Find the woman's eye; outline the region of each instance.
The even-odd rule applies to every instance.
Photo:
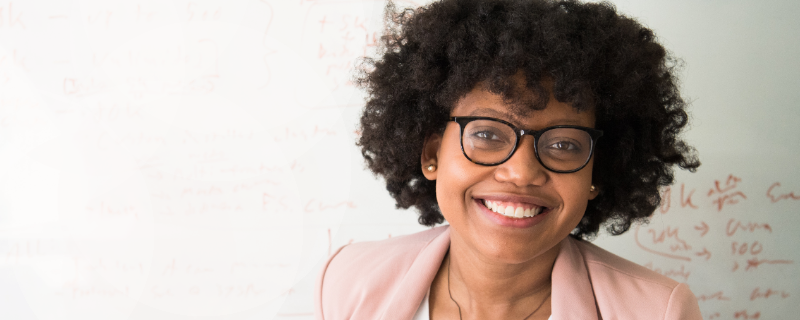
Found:
[[[574,152],[579,150],[578,146],[571,142],[567,141],[558,141],[549,145],[549,148],[554,149],[560,151],[569,151]]]
[[[473,135],[480,139],[489,140],[500,140],[500,137],[499,137],[495,134],[493,132],[487,131],[480,131],[482,132],[477,132]]]

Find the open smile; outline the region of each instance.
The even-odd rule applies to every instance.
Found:
[[[543,220],[551,210],[550,208],[529,203],[481,199],[474,199],[479,211],[490,221],[502,226],[517,228],[526,228],[534,226]]]
[[[483,199],[483,205],[494,212],[509,217],[518,218],[533,217],[541,213],[546,208],[541,206],[532,205],[532,204],[508,202],[494,201]]]

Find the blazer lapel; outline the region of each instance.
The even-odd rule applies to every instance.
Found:
[[[449,247],[450,243],[450,235],[449,226],[445,226],[446,230],[429,242],[427,246],[422,250],[401,281],[401,285],[396,292],[380,319],[387,320],[407,320],[412,319],[424,297],[427,293]]]
[[[552,272],[552,288],[551,307],[553,320],[582,319],[597,320],[599,316],[591,283],[584,259],[573,239],[569,236],[559,243],[561,247]]]
[[[575,319],[598,320],[599,316],[589,275],[582,255],[572,239],[568,237],[560,242],[559,254],[555,262],[552,274],[552,295],[551,300],[552,320],[566,320]],[[420,253],[402,280],[401,285],[392,298],[380,319],[385,320],[407,320],[413,317],[425,295],[426,295],[450,245],[450,234],[449,227],[444,228],[448,228],[431,241]]]

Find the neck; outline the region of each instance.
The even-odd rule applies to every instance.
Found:
[[[534,311],[537,306],[549,299],[551,284],[551,275],[554,263],[560,247],[557,245],[528,261],[504,261],[495,257],[488,257],[477,254],[475,250],[470,250],[458,237],[451,234],[451,245],[449,253],[441,266],[448,268],[449,278],[449,294],[458,303],[467,320],[467,314],[474,315],[492,315],[496,318],[522,319]],[[549,315],[549,303],[544,310]]]

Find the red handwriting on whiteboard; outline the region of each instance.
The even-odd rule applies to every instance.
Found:
[[[173,289],[164,287],[157,285],[153,285],[151,288],[151,293],[154,298],[163,298],[173,296],[172,290]]]
[[[765,264],[771,265],[774,264],[793,264],[794,262],[790,260],[760,260],[756,258],[751,258],[753,259],[747,260],[747,266],[745,267],[745,271],[749,271],[753,269],[757,269],[760,265]]]
[[[189,2],[186,9],[187,16],[187,21],[215,21],[220,20],[222,15],[222,11],[221,7],[204,8],[196,2]]]
[[[6,261],[12,263],[20,263],[20,259],[24,260],[45,255],[51,255],[55,253],[61,253],[57,248],[57,242],[53,240],[35,239],[37,240],[19,240],[7,242],[7,250],[5,253]]]
[[[695,229],[701,232],[700,236],[703,237],[709,231],[709,227],[705,222],[701,222],[701,225],[697,226],[695,226]]]
[[[304,22],[303,41],[304,51],[312,57],[319,60],[321,71],[325,74],[330,87],[334,91],[344,87],[352,87],[354,84],[350,75],[355,60],[359,57],[368,55],[368,50],[377,47],[380,37],[377,30],[370,30],[370,18],[362,15],[354,14],[356,7],[339,7],[338,12],[324,6],[311,6]]]
[[[108,84],[102,81],[89,77],[91,78],[64,78],[62,87],[64,95],[70,95],[83,96],[98,93],[104,91],[108,88]]]
[[[136,207],[132,205],[115,205],[107,204],[102,200],[98,205],[87,205],[85,208],[87,212],[98,215],[103,217],[122,216],[132,216],[136,219],[138,219],[138,211]]]
[[[340,17],[340,21],[336,21],[336,18],[330,19],[325,14],[319,22],[320,26],[320,34],[326,34],[325,25],[339,26],[339,28],[331,29],[338,33],[342,41],[331,43],[320,43],[319,47],[318,58],[326,58],[324,57],[339,58],[346,57],[352,55],[366,55],[366,49],[376,38],[373,31],[373,41],[370,41],[370,31],[366,28],[367,18],[346,14]],[[353,43],[356,38],[356,34],[365,36],[365,43],[362,48]]]
[[[661,190],[661,207],[658,209],[663,213],[667,213],[672,205],[672,187],[666,187]],[[693,188],[687,195],[686,190],[686,186],[681,182],[681,192],[679,200],[682,208],[689,207],[693,209],[697,209],[697,206],[692,203],[692,197],[695,191]],[[357,133],[357,135],[361,133]]]
[[[650,248],[642,243],[640,239],[639,232],[640,228],[641,227],[637,226],[634,232],[634,236],[636,244],[642,249],[648,252],[669,258],[687,261],[691,261],[691,258],[684,256],[678,255],[657,250]],[[655,231],[653,231],[654,237],[655,239]]]
[[[727,177],[723,185],[719,180],[714,180],[714,187],[710,189],[707,195],[709,197],[714,196],[717,198],[711,202],[717,204],[717,210],[721,211],[726,204],[730,205],[738,203],[741,199],[745,199],[747,198],[745,194],[737,189],[742,180],[732,174]]]
[[[778,182],[773,183],[767,191],[767,196],[771,201],[773,203],[783,200],[800,200],[800,196],[795,195],[794,192],[785,193],[781,193],[776,190],[774,190],[782,185]]]
[[[214,272],[214,269],[208,267],[192,265],[191,263],[183,264],[185,263],[178,264],[175,258],[164,268],[162,275],[167,276],[172,276],[177,273],[182,274],[186,274],[190,275],[211,273]]]
[[[140,112],[142,108],[141,106],[133,106],[127,102],[118,103],[116,102],[109,103],[105,102],[99,102],[94,106],[88,106],[82,109],[81,115],[89,116],[101,121],[115,121],[121,118],[140,118],[141,116]]]
[[[4,6],[0,5],[0,28],[13,28],[17,27],[23,29],[27,29],[22,19],[23,13],[22,11],[14,7],[14,2],[9,2]]]
[[[654,244],[663,243],[667,240],[672,240],[669,248],[672,252],[681,251],[686,251],[691,249],[691,246],[687,244],[684,240],[680,239],[678,235],[678,228],[673,229],[670,227],[668,227],[664,230],[658,232],[653,229],[649,229],[648,233],[652,234],[652,240]]]
[[[102,26],[104,28],[108,30],[111,19],[113,12],[108,10],[101,10],[88,14],[86,20],[88,24],[94,27],[98,26]]]
[[[288,196],[282,195],[275,195],[265,192],[262,195],[262,210],[271,212],[276,213],[281,213],[289,211],[290,209]]]
[[[272,139],[276,142],[286,142],[307,141],[315,138],[332,136],[336,136],[337,132],[333,129],[322,127],[318,125],[314,125],[313,129],[309,127],[305,128],[286,128],[282,131],[276,132]]]
[[[136,17],[136,21],[153,21],[154,16],[157,12],[152,10],[146,9],[144,9],[141,4],[137,4]]]
[[[695,189],[692,189],[685,197],[684,195],[684,191],[685,185],[681,183],[681,192],[680,197],[681,207],[685,207],[684,208],[688,206],[694,209],[697,209],[698,207],[692,203],[692,198],[693,194],[695,191]]]
[[[749,232],[753,232],[757,230],[763,230],[772,233],[772,229],[770,225],[766,223],[755,223],[751,222],[744,224],[742,222],[735,219],[730,219],[726,226],[726,235],[730,237],[734,235],[738,231]]]
[[[0,67],[6,67],[17,66],[29,72],[29,70],[26,64],[26,60],[28,56],[26,54],[22,54],[18,49],[13,49],[10,56],[5,54],[0,55]],[[0,12],[0,17],[2,16],[2,12]]]
[[[746,319],[744,320],[751,319],[760,319],[760,312],[755,312],[751,314],[746,310],[742,310],[734,313],[734,319]]]
[[[782,290],[775,290],[768,288],[762,291],[760,287],[756,287],[752,292],[750,298],[751,301],[761,298],[766,299],[773,297],[784,299],[790,296],[788,293]]]
[[[85,285],[80,285],[74,282],[68,282],[63,284],[62,288],[55,295],[65,295],[73,299],[82,298],[109,297],[129,296],[129,287],[125,286],[120,290],[116,288],[106,288],[93,285],[89,286]]]
[[[716,292],[708,295],[704,294],[697,296],[697,300],[703,302],[709,300],[729,301],[730,299],[729,297],[725,296],[723,292],[722,291],[718,291]]]
[[[711,252],[708,251],[707,248],[704,247],[702,251],[696,252],[695,255],[701,257],[705,257],[705,260],[709,260],[711,256]]]
[[[77,269],[80,264],[80,268],[83,269],[98,272],[133,273],[144,275],[145,273],[143,262],[126,262],[121,260],[97,258],[95,262],[94,260],[82,263],[82,261],[77,259],[75,261]]]
[[[752,255],[757,255],[763,251],[763,246],[757,241],[750,243],[745,242],[741,243],[734,241],[732,244],[732,255],[744,255],[748,253]]]

